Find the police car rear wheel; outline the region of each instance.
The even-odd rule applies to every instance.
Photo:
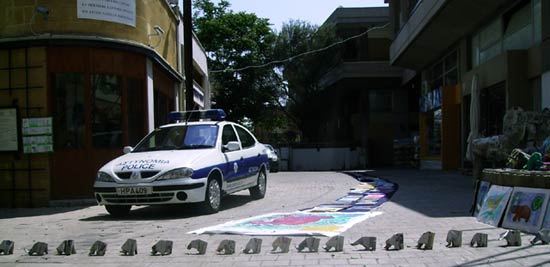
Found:
[[[205,200],[202,205],[202,209],[206,214],[214,213],[218,212],[221,204],[221,192],[219,184],[217,180],[215,179],[209,179],[206,191]]]
[[[113,217],[123,217],[128,215],[130,211],[131,207],[131,205],[106,205],[105,207],[108,213]]]
[[[267,178],[264,171],[260,171],[258,175],[258,178],[257,185],[249,189],[251,197],[254,199],[260,199],[264,198],[266,191]]]

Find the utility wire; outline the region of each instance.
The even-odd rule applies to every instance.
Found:
[[[240,68],[229,68],[221,70],[213,70],[209,72],[211,73],[232,72],[236,72],[254,68],[261,68],[276,64],[288,62],[300,57],[320,52],[327,50],[333,47],[344,43],[350,40],[362,37],[371,31],[386,28],[389,24],[388,22],[387,24],[370,28],[364,32],[360,34],[350,37],[322,48],[301,53],[297,55],[287,58],[287,59],[271,61],[260,65],[255,65],[247,66]]]

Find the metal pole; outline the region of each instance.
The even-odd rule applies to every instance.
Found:
[[[192,37],[192,6],[191,4],[192,0],[183,0],[183,15],[184,37],[184,63],[185,85],[185,110],[194,110],[193,75],[193,68]]]

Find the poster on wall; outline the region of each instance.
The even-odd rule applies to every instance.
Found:
[[[505,216],[502,226],[506,228],[517,229],[531,233],[535,233],[541,228],[546,209],[548,202],[548,198],[550,194],[550,190],[546,189],[533,188],[515,187],[512,194]]]
[[[113,22],[123,24],[135,27],[136,25],[136,0],[77,0],[77,18],[82,19],[89,19]]]
[[[0,152],[19,151],[19,143],[18,120],[18,113],[16,107],[9,107],[5,108],[0,108]]]
[[[504,212],[504,210],[512,192],[512,187],[499,186],[497,185],[492,185],[488,191],[480,211],[477,217],[478,221],[494,226],[498,226]]]
[[[53,136],[52,121],[52,117],[45,117],[43,118],[27,118],[22,120],[23,146],[23,152],[26,154],[42,153],[53,152]]]

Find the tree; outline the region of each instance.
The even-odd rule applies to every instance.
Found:
[[[286,113],[298,127],[305,141],[314,140],[318,130],[317,126],[322,122],[324,118],[319,118],[317,111],[322,108],[323,103],[314,100],[322,93],[323,88],[320,82],[324,76],[338,61],[340,48],[332,45],[339,40],[334,27],[330,25],[316,26],[306,22],[297,20],[292,20],[284,24],[276,39],[274,47],[274,58],[291,58],[278,66],[286,85],[282,88],[283,97],[279,99],[285,99]]]
[[[272,118],[272,110],[276,105],[279,93],[280,78],[272,68],[241,68],[249,66],[260,65],[271,60],[273,55],[273,43],[276,37],[270,28],[269,20],[258,17],[254,14],[242,12],[234,12],[229,9],[230,5],[228,1],[221,0],[217,5],[209,0],[194,0],[194,30],[206,51],[208,56],[211,81],[214,94],[213,98],[216,103],[216,107],[223,108],[228,114],[229,119],[241,122],[249,121],[254,125],[261,121],[265,124],[276,123],[278,119]]]

